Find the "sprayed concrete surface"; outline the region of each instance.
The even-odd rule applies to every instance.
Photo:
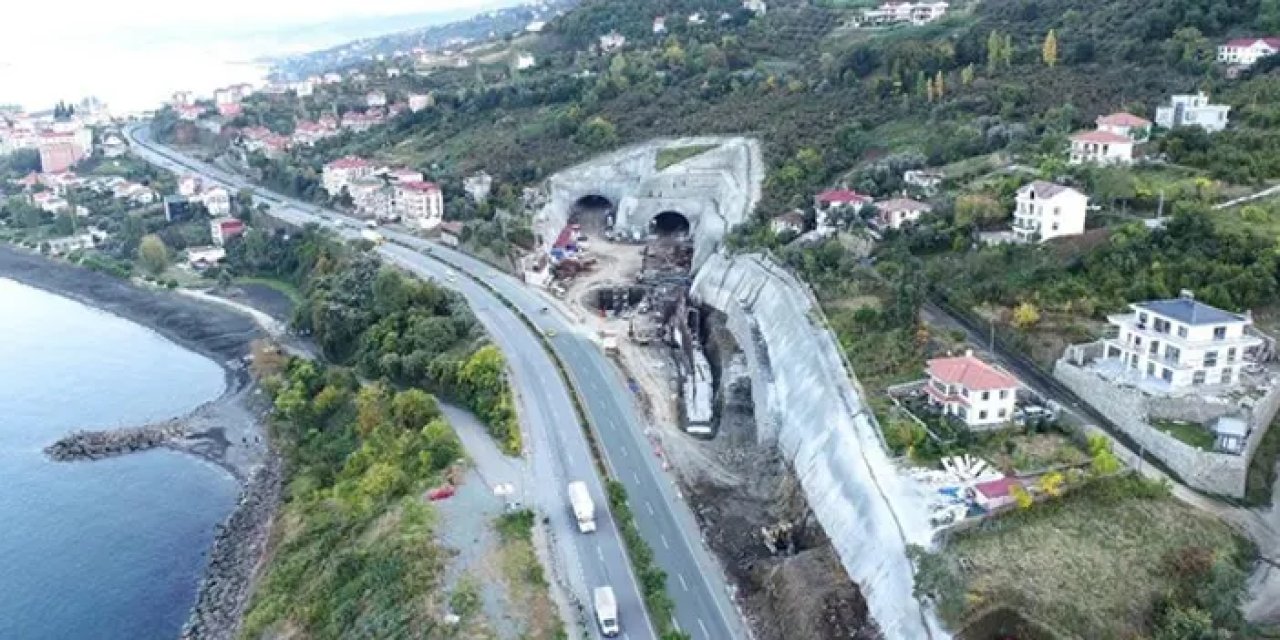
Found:
[[[932,537],[922,488],[900,473],[887,456],[874,421],[849,375],[835,375],[845,370],[834,337],[812,319],[817,312],[802,283],[767,259],[756,255],[731,257],[715,253],[700,267],[693,284],[693,298],[726,314],[729,329],[746,355],[751,377],[758,439],[763,443],[773,443],[792,465],[812,509],[831,540],[849,576],[860,585],[870,612],[886,638],[948,638],[931,612],[924,609],[912,595],[913,569],[905,554],[908,543],[929,547]]]

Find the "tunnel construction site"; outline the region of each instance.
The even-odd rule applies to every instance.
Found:
[[[648,419],[655,452],[674,473],[759,640],[898,637],[944,638],[933,619],[912,597],[912,572],[904,550],[907,544],[931,545],[932,531],[922,510],[916,513],[912,486],[892,467],[849,377],[845,376],[833,337],[810,324],[812,305],[803,286],[763,256],[728,256],[720,249],[729,230],[746,220],[760,199],[764,168],[756,140],[701,137],[657,140],[617,151],[556,174],[545,181],[533,227],[540,249],[526,259],[524,279],[547,288],[619,364]]]

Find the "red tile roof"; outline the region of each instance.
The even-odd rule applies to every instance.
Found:
[[[1007,497],[1011,494],[1012,488],[1021,484],[1015,477],[1007,476],[999,479],[980,483],[974,485],[974,490],[990,500]]]
[[[1225,46],[1236,48],[1245,48],[1250,47],[1260,41],[1275,49],[1280,49],[1280,37],[1272,36],[1268,37],[1261,37],[1239,38],[1228,41]]]
[[[1096,125],[1103,126],[1136,127],[1147,127],[1151,125],[1150,121],[1135,115],[1125,112],[1117,112],[1107,115],[1098,117],[1096,121]]]
[[[371,166],[368,160],[353,156],[345,156],[329,163],[326,167],[336,169],[344,169],[361,168]]]
[[[1074,141],[1103,144],[1114,144],[1133,143],[1132,139],[1126,136],[1107,131],[1097,130],[1085,131],[1074,134],[1071,138]]]
[[[932,359],[927,362],[927,371],[930,376],[944,383],[959,385],[971,391],[994,390],[1016,388],[1020,383],[1010,375],[993,367],[971,355],[961,356]]]
[[[826,204],[837,203],[870,202],[872,199],[868,196],[860,194],[848,189],[834,189],[819,193],[817,197],[818,201]]]

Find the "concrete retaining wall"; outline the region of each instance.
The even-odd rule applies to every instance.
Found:
[[[1161,460],[1189,486],[1211,493],[1240,498],[1244,496],[1248,467],[1252,456],[1280,406],[1280,391],[1274,388],[1258,403],[1247,417],[1253,430],[1244,453],[1239,455],[1202,451],[1150,426],[1148,417],[1183,420],[1204,424],[1224,415],[1239,415],[1243,411],[1237,406],[1188,398],[1148,397],[1136,389],[1118,386],[1096,373],[1061,359],[1055,366],[1054,375],[1062,383],[1102,412],[1120,429],[1146,450]]]
[[[913,569],[906,556],[906,544],[931,546],[933,531],[928,521],[924,488],[899,472],[883,447],[873,415],[865,405],[845,367],[835,337],[813,320],[818,316],[801,282],[762,255],[727,256],[718,252],[709,257],[694,279],[693,298],[726,313],[729,329],[745,353],[751,376],[758,435],[762,443],[775,444],[791,463],[815,515],[824,528],[850,577],[860,585],[871,613],[886,638],[947,638],[934,617],[912,595]]]

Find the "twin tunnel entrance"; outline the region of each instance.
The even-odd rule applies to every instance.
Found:
[[[585,233],[598,233],[612,229],[616,222],[617,206],[606,197],[596,194],[589,194],[576,199],[568,220],[572,224],[579,224]],[[692,231],[689,218],[679,211],[667,210],[659,213],[650,219],[646,231],[659,237],[686,236]]]

